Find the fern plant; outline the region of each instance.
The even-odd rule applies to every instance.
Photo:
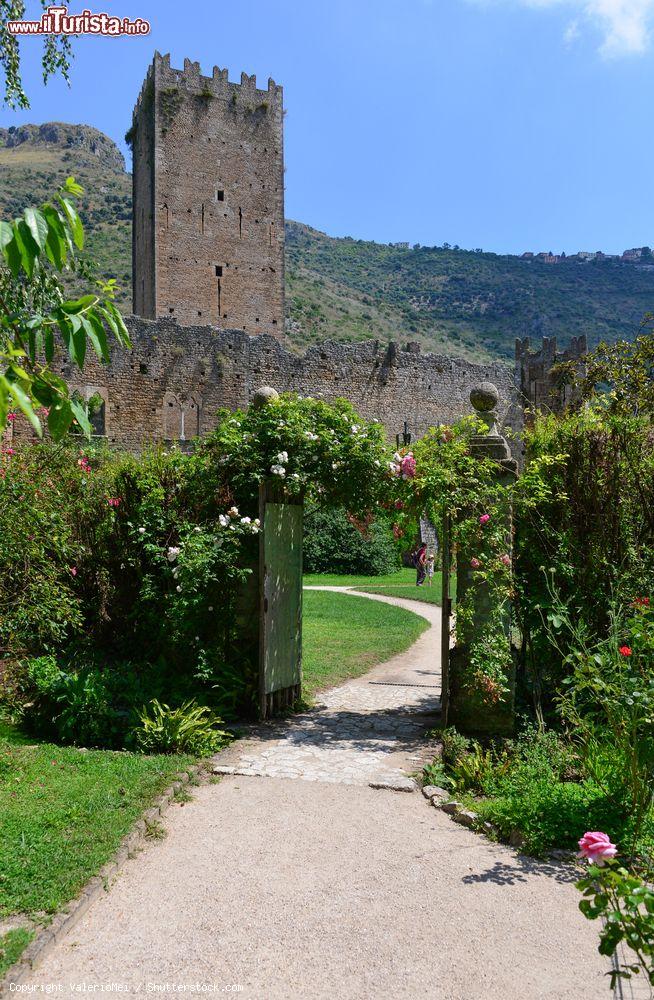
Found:
[[[231,734],[217,727],[223,723],[207,706],[200,706],[193,700],[186,701],[176,709],[154,698],[140,713],[140,725],[133,733],[137,748],[143,752],[158,753],[189,753],[198,756],[206,756],[215,752],[230,741]]]

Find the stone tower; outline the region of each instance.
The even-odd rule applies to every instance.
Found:
[[[255,77],[242,74],[240,85],[228,82],[227,70],[214,69],[212,78],[200,75],[199,64],[185,59],[183,72],[170,67],[170,57],[155,53],[134,111],[131,135],[133,151],[133,308],[136,315],[151,319],[166,317],[185,325],[207,325],[281,337],[284,329],[284,236],[283,105],[282,88],[269,79],[267,91],[257,89]]]

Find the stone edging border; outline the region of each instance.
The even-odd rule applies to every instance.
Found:
[[[445,790],[437,786],[427,785],[422,787],[422,794],[430,804],[450,816],[453,821],[466,827],[476,833],[482,834],[501,843],[499,830],[494,824],[487,821],[481,822],[478,814],[471,810],[466,809],[464,805],[456,800]],[[575,852],[563,849],[555,849],[548,852],[547,858],[553,863],[573,863],[576,859]],[[522,837],[511,835],[507,845],[518,849],[523,845]]]
[[[0,982],[0,996],[10,995],[9,985],[19,985],[22,981],[53,948],[61,940],[72,930],[91,905],[103,892],[108,891],[108,880],[117,874],[127,860],[131,858],[146,838],[149,827],[165,814],[172,801],[181,789],[207,770],[208,762],[205,760],[177,774],[173,783],[156,799],[151,807],[144,811],[131,830],[123,839],[120,846],[113,856],[102,868],[98,874],[90,879],[80,894],[55,915],[49,924],[39,929],[16,963],[9,968]]]

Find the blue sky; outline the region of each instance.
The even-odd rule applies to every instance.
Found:
[[[230,79],[239,80],[241,70],[256,74],[261,87],[270,75],[285,87],[286,215],[335,235],[432,245],[444,242],[500,252],[597,250],[613,251],[654,242],[654,210],[652,194],[654,75],[653,0],[327,0],[214,0],[176,5],[153,0],[82,1],[69,5],[72,14],[84,8],[151,20],[152,34],[143,38],[100,39],[87,36],[76,40],[71,89],[57,80],[44,88],[40,76],[40,42],[30,37],[21,42],[31,111],[0,110],[0,125],[57,120],[93,124],[126,148],[122,139],[131,122],[131,110],[154,49],[171,53],[173,66],[182,66],[184,55],[199,61],[208,74],[214,64],[229,68]]]

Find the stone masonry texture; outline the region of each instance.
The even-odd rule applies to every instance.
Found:
[[[283,90],[270,79],[266,90],[257,89],[255,77],[242,74],[240,85],[228,81],[227,71],[214,68],[212,77],[201,76],[199,64],[186,59],[182,71],[170,67],[170,57],[156,53],[135,108],[132,127],[134,219],[133,232],[133,300],[135,313],[148,318],[171,317],[183,325],[205,324],[282,337],[284,325],[284,233]]]
[[[66,358],[60,357],[54,367],[86,400],[97,394],[105,401],[104,432],[109,444],[136,451],[151,441],[177,441],[208,433],[215,425],[217,409],[246,407],[259,386],[270,385],[276,389],[326,399],[347,398],[365,418],[382,422],[392,438],[406,420],[415,438],[437,423],[448,423],[471,412],[469,390],[477,381],[493,381],[500,393],[500,419],[512,425],[513,372],[501,362],[483,365],[433,354],[419,354],[373,340],[350,346],[331,341],[311,348],[302,356],[292,353],[272,336],[253,336],[237,330],[217,330],[208,326],[182,327],[170,320],[146,320],[131,316],[126,320],[134,346],[131,352],[114,345],[110,365],[102,365],[89,352],[82,374]],[[27,426],[16,420],[16,437],[31,436]]]

